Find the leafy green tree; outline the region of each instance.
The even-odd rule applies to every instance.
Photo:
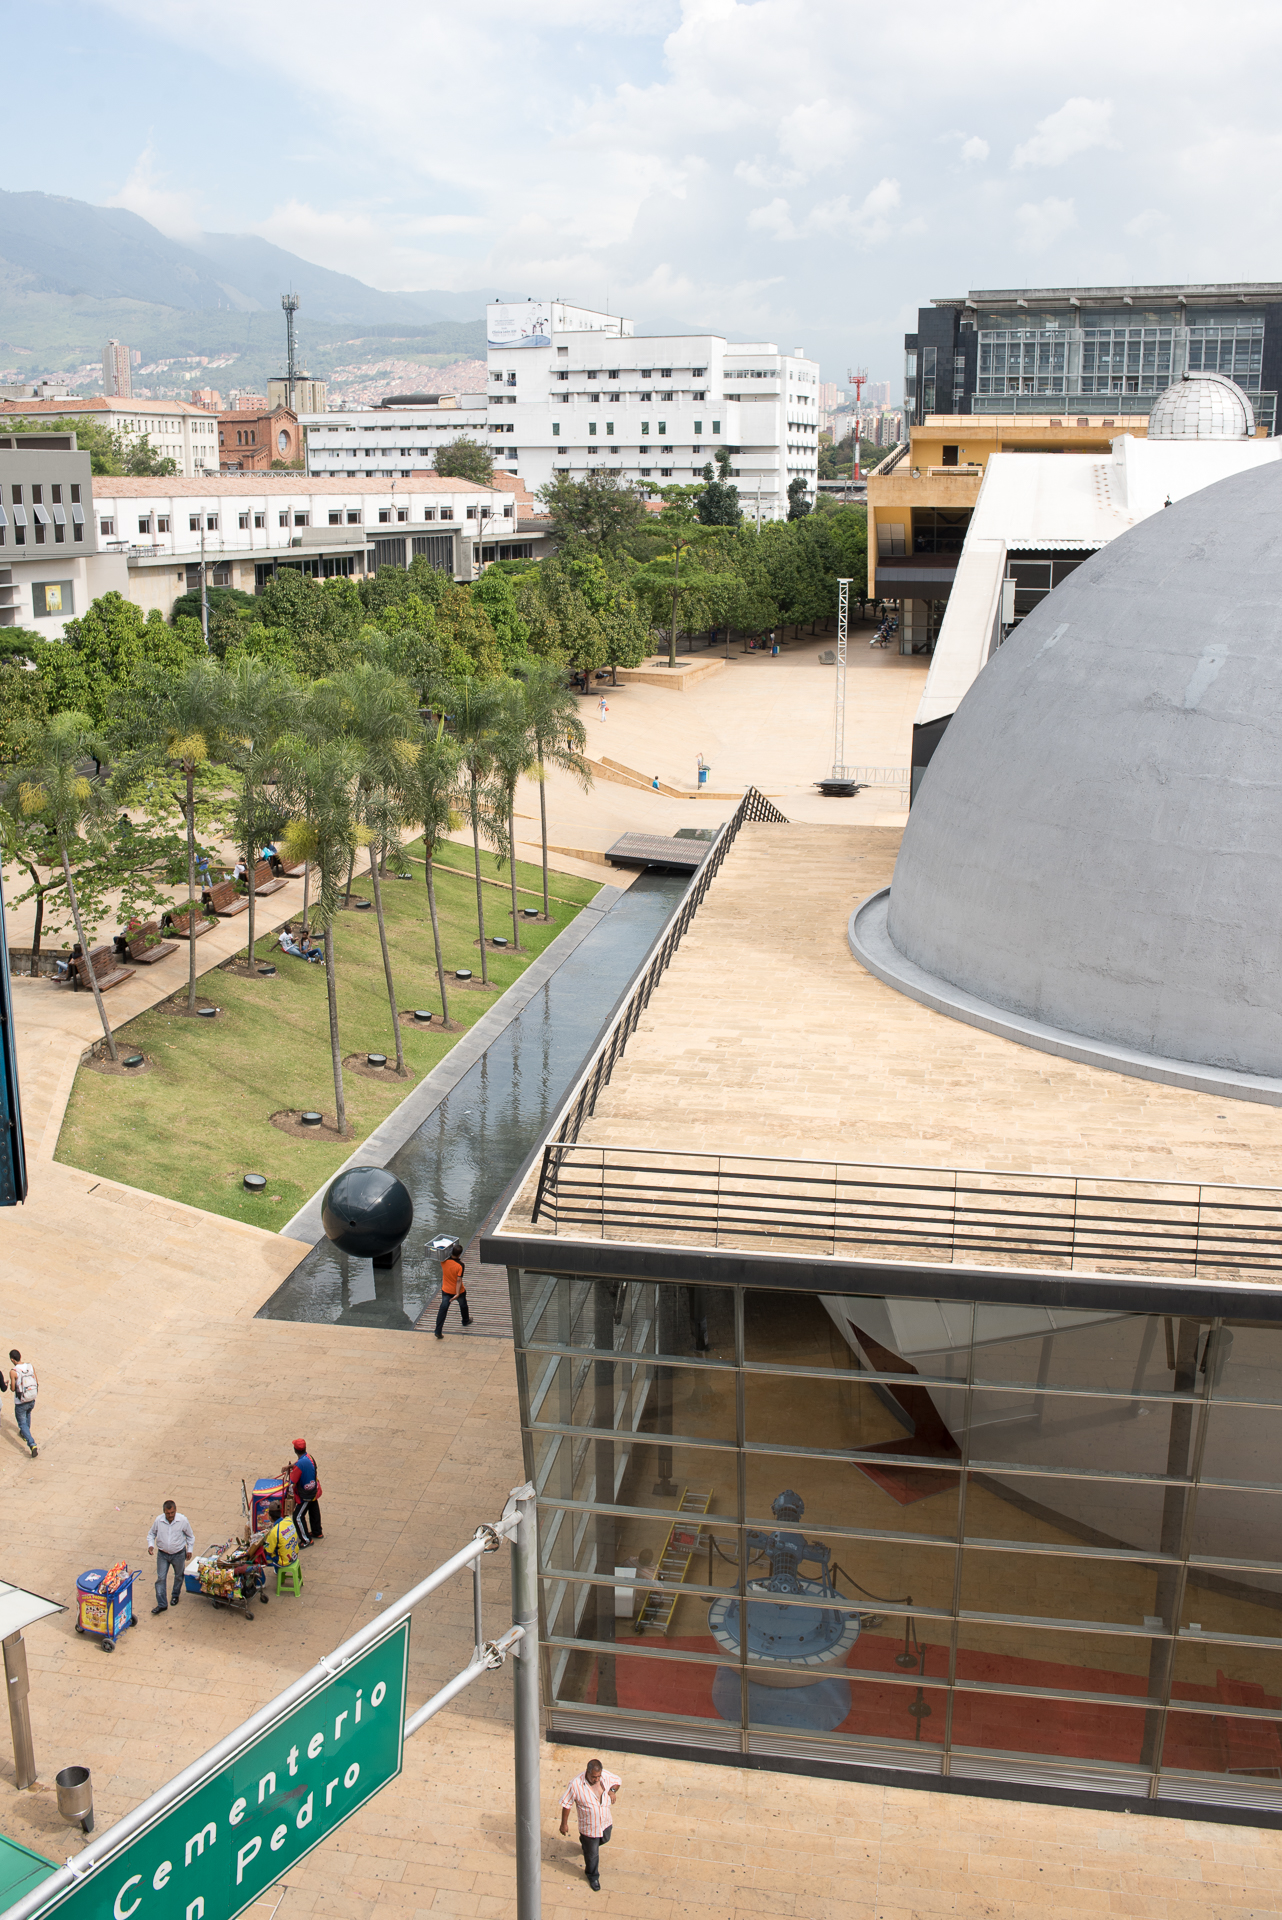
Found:
[[[553,535],[562,543],[578,538],[598,547],[613,549],[645,520],[645,510],[641,494],[616,471],[604,470],[587,475],[581,482],[561,473],[539,490],[538,497],[551,518]]]
[[[177,462],[170,456],[162,456],[152,447],[149,435],[144,434],[124,448],[123,469],[126,475],[138,477],[165,477],[178,474]]]
[[[601,663],[612,667],[616,686],[618,666],[633,667],[640,665],[652,649],[649,623],[631,587],[618,577],[618,561],[614,562],[613,573],[599,552],[569,551],[559,561],[573,588],[579,593],[596,622],[599,634]]]
[[[479,442],[463,434],[436,451],[434,466],[438,474],[471,482],[481,486],[491,486],[493,479],[493,463],[489,450]]]
[[[493,845],[501,846],[505,829],[505,807],[494,781],[495,758],[493,736],[501,718],[502,690],[498,680],[467,676],[442,687],[447,723],[459,749],[464,777],[463,796],[473,837],[477,915],[483,984],[489,984],[480,854],[480,844],[483,834]]]
[[[539,783],[544,920],[550,919],[546,795],[546,770],[548,763],[572,774],[586,790],[592,785],[592,773],[583,755],[587,737],[574,694],[566,685],[563,669],[554,660],[533,661],[519,670],[524,686],[524,701]]]
[[[165,674],[181,674],[193,660],[205,652],[199,624],[184,618],[171,627],[157,609],[144,616],[141,608],[115,591],[95,599],[84,615],[66,622],[62,644],[48,643],[38,656],[37,669],[45,683],[50,707],[56,711],[73,708],[86,712],[97,726],[104,724],[115,692],[127,687],[138,672],[145,669]]]
[[[207,601],[212,622],[215,615],[223,612],[248,615],[255,621],[260,618],[261,604],[258,596],[235,588],[214,586],[206,586]],[[201,620],[201,596],[198,588],[183,593],[175,599],[170,616],[172,622],[183,617]]]
[[[92,474],[96,476],[118,476],[124,473],[124,454],[121,440],[101,422],[89,415],[72,414],[53,420],[37,420],[21,417],[4,420],[4,433],[75,433],[78,450],[90,453]]]
[[[0,766],[10,764],[20,756],[29,733],[48,719],[49,705],[45,684],[39,674],[10,658],[0,660]]]
[[[135,801],[154,817],[167,805],[176,806],[185,827],[189,964],[188,1009],[196,1012],[196,834],[221,792],[215,765],[226,752],[227,689],[224,677],[215,661],[205,658],[190,662],[176,675],[153,664],[139,669],[113,705],[108,740],[119,755],[112,787],[124,802]]]
[[[356,845],[357,824],[351,802],[357,776],[349,743],[336,739],[316,741],[304,733],[283,736],[277,744],[280,796],[291,817],[282,839],[287,854],[293,863],[303,859],[316,868],[319,880],[316,914],[322,929],[337,1130],[344,1139],[348,1132],[343,1081],[332,924],[339,907],[339,885]]]
[[[515,798],[520,779],[537,767],[538,757],[525,683],[519,678],[501,682],[499,706],[491,739],[494,767],[494,782],[504,821],[510,885],[510,903],[514,950],[521,951],[515,868]],[[496,848],[500,868],[504,857],[502,849]]]
[[[461,664],[464,672],[481,679],[495,678],[502,672],[502,658],[494,629],[484,605],[473,597],[473,592],[462,584],[450,582],[436,609],[436,632],[450,660]]]
[[[788,503],[788,519],[793,522],[804,518],[811,510],[807,486],[803,478],[798,477],[789,483],[787,491]]]
[[[711,463],[706,464],[703,470],[705,486],[694,506],[698,519],[705,525],[737,527],[743,521],[738,489],[730,483],[731,457],[726,449],[720,447],[716,454],[716,474]]]
[[[528,658],[529,628],[519,609],[511,577],[490,566],[470,589],[473,602],[484,609],[492,627],[504,671],[510,672],[517,663]]]
[[[444,835],[460,823],[454,807],[460,772],[461,751],[459,743],[446,734],[443,717],[434,734],[424,741],[402,784],[401,802],[406,822],[420,826],[423,834],[426,883],[443,1020],[449,1027],[449,1016],[444,963],[434,885],[433,861]]]
[[[254,975],[256,899],[254,875],[262,842],[279,832],[284,823],[278,801],[268,796],[267,781],[274,773],[274,744],[291,726],[297,704],[293,688],[273,665],[243,653],[223,671],[222,733],[226,760],[237,776],[239,791],[234,828],[246,861],[248,884],[248,972]]]
[[[72,869],[72,852],[102,823],[108,798],[102,786],[90,780],[83,769],[87,760],[103,758],[87,715],[65,712],[52,717],[28,736],[25,755],[6,785],[6,810],[27,820],[41,819],[58,850],[70,910],[111,1059],[118,1063],[119,1055],[97,977],[87,958],[90,952]]]

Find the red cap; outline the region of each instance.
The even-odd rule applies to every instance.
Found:
[[[294,1449],[298,1452],[302,1452],[306,1451],[306,1444],[305,1439],[297,1438],[292,1442]]]

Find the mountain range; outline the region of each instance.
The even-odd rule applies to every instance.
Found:
[[[337,348],[400,342],[400,357],[422,357],[428,364],[484,355],[483,308],[495,291],[387,293],[352,276],[313,264],[256,236],[210,233],[186,243],[171,239],[135,213],[42,193],[0,191],[0,368],[26,374],[68,372],[100,358],[105,341],[114,335],[140,351],[144,362],[217,358],[235,366],[227,385],[256,386],[277,369],[285,348],[280,296],[288,290],[300,294],[299,338],[313,374],[328,373]],[[188,372],[176,383],[190,385],[197,374]]]

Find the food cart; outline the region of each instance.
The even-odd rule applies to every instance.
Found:
[[[130,1572],[123,1562],[109,1569],[91,1569],[81,1574],[77,1580],[78,1617],[74,1627],[77,1634],[98,1636],[103,1651],[112,1651],[118,1638],[127,1628],[138,1624],[133,1608],[132,1591],[138,1572]]]
[[[258,1531],[245,1540],[234,1540],[210,1548],[207,1552],[188,1563],[184,1577],[185,1592],[208,1598],[216,1608],[236,1611],[249,1621],[253,1621],[252,1603],[255,1597],[263,1604],[268,1603],[265,1568],[254,1559],[266,1536]]]

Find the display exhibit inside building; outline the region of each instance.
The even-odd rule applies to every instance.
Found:
[[[511,1281],[527,1464],[540,1491],[545,1693],[551,1735],[675,1749],[1067,1786],[1087,1792],[1282,1810],[1282,1307],[1257,1290],[1075,1279],[1071,1309],[1054,1277],[1012,1273],[997,1298],[978,1298],[979,1276],[950,1271],[951,1296],[814,1290],[790,1261],[735,1259],[748,1284],[723,1285],[513,1269]]]

